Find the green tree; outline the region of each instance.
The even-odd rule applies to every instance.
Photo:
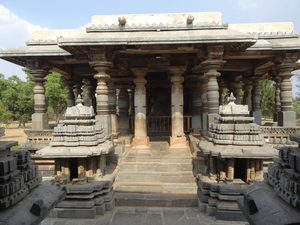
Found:
[[[295,110],[296,114],[296,118],[299,119],[300,117],[300,97],[298,96],[299,97],[293,98],[292,107],[294,112]]]
[[[273,87],[274,81],[266,79],[261,81],[260,92],[261,97],[260,101],[262,113],[262,116],[265,117],[272,118],[275,111],[275,92],[276,90],[274,86]]]
[[[6,106],[6,110],[12,113],[12,118],[19,121],[19,126],[23,125],[24,127],[26,122],[30,119],[34,111],[34,107],[33,92],[34,83],[33,83],[28,76],[26,81],[22,81],[21,79],[14,75],[6,80],[5,84],[7,85],[1,93],[1,99],[2,103]]]
[[[45,89],[46,103],[47,106],[52,108],[54,112],[56,120],[56,123],[58,123],[67,106],[66,102],[67,100],[67,91],[64,86],[62,79],[62,75],[58,73],[54,72],[53,72],[45,77],[46,81],[44,85]]]

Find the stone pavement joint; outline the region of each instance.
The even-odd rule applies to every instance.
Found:
[[[213,217],[208,216],[202,213],[198,213],[198,208],[178,208],[142,207],[116,207],[113,211],[107,212],[102,216],[98,216],[94,219],[74,219],[70,218],[62,219],[47,218],[40,224],[43,225],[109,225],[174,225],[226,225],[229,223],[232,225],[248,225],[248,222],[226,221],[218,221]]]

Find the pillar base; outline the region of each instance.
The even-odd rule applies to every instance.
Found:
[[[48,123],[48,115],[44,113],[36,113],[32,114],[32,130],[39,130],[50,129]]]
[[[262,113],[259,109],[259,111],[251,111],[251,113],[250,113],[253,118],[254,116],[254,120],[253,123],[255,123],[261,126],[262,117]]]
[[[278,122],[278,112],[275,112],[273,115],[273,122]]]
[[[117,115],[113,114],[110,114],[111,118],[111,131],[113,138],[118,138],[119,134],[118,127],[118,119]]]
[[[135,147],[144,148],[148,148],[150,146],[150,142],[149,137],[134,137],[132,142],[132,146]]]
[[[96,124],[99,124],[103,126],[105,135],[108,136],[112,135],[111,134],[111,115],[96,115],[95,118],[97,120]]]
[[[122,136],[123,135],[128,135],[130,133],[129,128],[129,117],[127,116],[119,116],[118,124],[119,128],[118,129]]]
[[[278,126],[289,127],[295,127],[296,125],[296,113],[293,111],[285,111],[281,112],[278,112]]]
[[[210,113],[212,114],[207,114],[207,131],[206,135],[208,134],[209,128],[211,123],[218,123],[218,120],[215,118],[220,116],[220,115],[216,113]]]
[[[181,137],[172,137],[171,135],[170,140],[170,147],[186,147],[187,145],[186,138],[185,136]]]

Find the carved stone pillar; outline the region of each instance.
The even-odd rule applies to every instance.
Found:
[[[134,80],[135,86],[136,84],[134,96],[135,112],[135,129],[133,141],[133,147],[149,147],[149,138],[147,135],[146,113],[146,90],[145,85],[147,82],[145,78],[144,78],[148,72],[148,68],[144,68],[143,67],[139,68],[133,68],[131,69],[136,77]]]
[[[294,67],[295,66],[291,65],[287,64],[288,65],[282,65],[278,66],[279,76],[282,80],[281,79],[280,89],[281,109],[281,110],[278,114],[278,126],[282,126],[287,127],[292,126],[296,126],[296,115],[294,111],[292,111],[292,86],[290,78],[291,78],[293,74],[291,73]]]
[[[231,83],[232,87],[232,91],[235,98],[236,98],[235,103],[236,104],[241,104],[240,92],[242,83],[238,81],[236,82]]]
[[[274,122],[278,122],[278,115],[281,110],[280,93],[280,85],[281,79],[280,77],[276,77],[272,79],[275,81],[274,87],[275,85],[275,111],[273,116],[273,120]]]
[[[120,90],[119,95],[118,101],[119,119],[119,130],[122,135],[128,135],[129,133],[129,104],[130,106],[129,99],[129,94],[128,89],[132,86],[130,86],[127,84],[118,84],[117,87]]]
[[[227,161],[227,178],[230,179],[234,179],[234,159],[232,158],[228,158]]]
[[[96,60],[98,61],[91,61],[89,64],[99,73],[93,76],[95,77],[93,78],[97,79],[97,86],[96,91],[97,95],[96,99],[97,103],[96,111],[97,113],[96,117],[97,121],[98,124],[102,124],[107,135],[111,135],[111,120],[108,109],[108,90],[107,83],[110,78],[110,77],[107,73],[107,71],[111,68],[113,64],[111,62],[105,61],[100,61]]]
[[[94,94],[93,91],[93,86],[91,85],[89,80],[87,79],[82,80],[84,81],[85,92],[86,92],[85,100],[84,103],[85,101],[85,106],[89,106],[87,107],[93,106],[92,99],[92,95]]]
[[[67,91],[68,89],[67,98],[67,107],[70,107],[75,106],[75,96],[73,90],[74,83],[71,79],[71,77],[67,78],[69,79],[65,79],[64,83],[66,86]]]
[[[253,82],[247,79],[243,79],[244,87],[243,85],[244,94],[242,103],[243,105],[247,105],[248,106],[248,110],[251,110],[252,107],[251,100],[252,83]]]
[[[219,82],[219,105],[223,105],[224,103],[225,97],[227,94],[227,90],[228,90],[226,85],[224,81],[223,80]]]
[[[201,116],[201,105],[202,107],[201,100],[201,84],[198,79],[199,77],[199,75],[192,80],[193,84],[194,83],[192,95],[192,130],[194,135],[200,134],[201,132],[201,123],[202,125]]]
[[[200,86],[200,90],[201,108],[201,114],[200,112],[201,118],[201,125],[202,133],[205,137],[207,135],[208,127],[208,110],[207,93],[207,82],[208,82],[206,77],[204,76],[200,76],[199,78]]]
[[[34,93],[34,113],[32,116],[32,129],[34,130],[38,130],[49,129],[48,122],[48,117],[46,113],[45,99],[45,95],[44,82],[47,81],[43,78],[50,73],[48,69],[43,69],[41,65],[39,65],[37,61],[28,61],[26,67],[29,68],[29,73],[35,77],[31,80],[35,82]]]
[[[82,79],[80,79],[78,78],[73,87],[74,87],[73,91],[75,96],[75,103],[78,97],[78,95],[81,95],[83,91],[82,92],[82,88],[83,82],[82,84]]]
[[[193,94],[194,84],[188,83],[189,84],[185,84],[184,89],[184,99],[183,103],[184,102],[183,106],[184,106],[183,110],[183,114],[186,115],[190,115],[192,114],[193,106]]]
[[[217,80],[217,78],[221,74],[216,70],[221,67],[221,65],[225,63],[226,62],[222,60],[223,56],[224,49],[223,45],[210,45],[207,47],[208,55],[208,59],[205,61],[201,63],[207,71],[205,74],[208,80],[207,87],[207,91],[208,113],[208,122],[207,126],[210,123],[215,122],[215,118],[218,114],[219,106],[219,88]]]
[[[186,146],[186,138],[184,133],[183,114],[183,89],[182,84],[184,80],[182,76],[186,69],[186,66],[171,66],[170,65],[169,70],[172,75],[171,80],[172,84],[171,99],[171,104],[172,128],[170,140],[170,147],[175,147]]]
[[[253,76],[252,79],[253,82],[252,87],[252,103],[251,116],[254,117],[254,121],[253,122],[259,125],[261,125],[261,119],[262,115],[260,103],[260,84],[261,76]]]
[[[108,86],[108,110],[111,117],[111,132],[116,139],[118,136],[119,129],[119,125],[118,118],[116,114],[116,88],[114,80],[109,80],[108,83],[107,88]]]

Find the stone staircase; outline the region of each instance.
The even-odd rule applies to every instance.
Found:
[[[167,141],[160,141],[158,142],[151,142],[151,147],[148,149],[131,149],[126,153],[124,157],[120,159],[118,167],[118,172],[114,186],[116,193],[115,199],[117,206],[124,206],[171,207],[197,207],[197,186],[193,174],[192,157],[188,148],[176,148],[170,149]]]

